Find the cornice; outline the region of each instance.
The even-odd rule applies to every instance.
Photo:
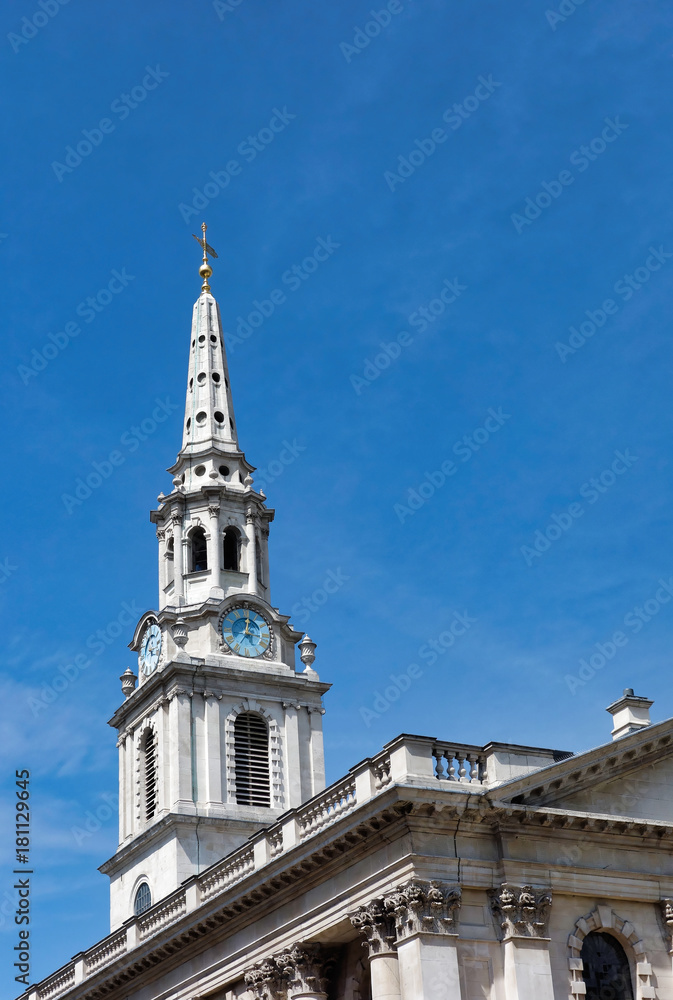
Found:
[[[673,751],[673,719],[669,719],[604,745],[499,785],[498,797],[514,804],[530,804],[542,806],[648,765],[661,760],[663,751]]]

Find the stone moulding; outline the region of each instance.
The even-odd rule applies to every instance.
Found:
[[[608,905],[597,905],[593,911],[576,921],[575,926],[568,939],[568,961],[570,984],[570,994],[572,998],[583,998],[586,990],[583,978],[583,964],[581,956],[582,945],[587,934],[593,931],[605,931],[613,934],[635,959],[636,985],[636,995],[639,1000],[655,1000],[657,994],[652,982],[652,968],[645,952],[645,948],[633,925],[619,916]]]
[[[491,908],[502,935],[503,939],[514,938],[547,938],[549,914],[552,901],[551,890],[544,888],[535,888],[529,885],[519,887],[504,882],[500,887],[490,890],[488,894]]]

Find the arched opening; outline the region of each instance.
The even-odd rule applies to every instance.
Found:
[[[143,793],[143,808],[145,821],[154,818],[157,807],[157,750],[155,733],[149,728],[143,736],[141,742],[141,774]]]
[[[631,973],[628,959],[622,946],[613,935],[593,930],[584,939],[581,951],[581,957],[583,965],[583,977],[586,988],[585,1000],[634,1000]]]
[[[230,526],[225,529],[223,539],[223,570],[239,571],[240,559],[240,535],[235,527]]]
[[[234,726],[236,798],[237,804],[270,807],[269,737],[267,723],[258,713],[246,712],[237,716]]]
[[[134,914],[137,916],[141,914],[150,908],[152,904],[150,887],[147,882],[142,882],[139,886],[136,892],[134,902]]]
[[[166,561],[166,583],[169,584],[174,581],[174,538],[170,537],[167,543],[165,555]]]
[[[208,570],[207,553],[207,545],[205,529],[201,527],[197,527],[192,532],[190,536],[191,556],[191,572],[196,572]]]

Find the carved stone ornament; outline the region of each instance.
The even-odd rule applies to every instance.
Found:
[[[219,516],[220,508],[219,504],[210,504],[208,507],[208,513],[211,518],[215,518]]]
[[[322,996],[326,997],[328,963],[320,945],[316,944],[297,944],[286,951],[275,956],[275,962],[281,974],[287,985],[289,997],[308,995],[315,997]]]
[[[243,974],[247,988],[251,993],[255,1000],[280,1000],[284,993],[281,973],[273,958],[261,960]]]
[[[385,910],[394,912],[398,941],[419,933],[446,934],[457,934],[457,921],[458,911],[461,904],[461,888],[436,881],[427,882],[418,880],[413,880],[396,889],[384,898]]]
[[[370,958],[377,955],[393,954],[396,940],[395,925],[395,915],[393,909],[387,906],[383,897],[372,901],[349,915],[350,921],[365,939],[363,946],[368,947]]]
[[[669,950],[673,949],[673,898],[664,897],[659,900],[659,906],[663,922],[668,931],[668,944]]]
[[[498,888],[489,891],[490,905],[495,917],[503,932],[503,937],[515,937],[542,938],[547,936],[549,912],[552,901],[551,891],[546,889],[536,889],[528,885],[520,887],[505,883]]]
[[[156,533],[157,538],[160,542],[161,541],[165,538],[166,530],[165,528],[157,528]]]
[[[177,507],[172,507],[170,514],[171,521],[175,524],[181,523],[182,519],[183,513],[181,509]]]

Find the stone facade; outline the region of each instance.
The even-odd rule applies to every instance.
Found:
[[[270,604],[265,535],[273,515],[253,486],[250,467],[239,448],[217,307],[206,283],[211,269],[204,260],[204,289],[194,311],[183,447],[172,470],[174,490],[152,514],[159,540],[160,608],[143,616],[129,645],[139,653],[140,685],[129,669],[122,676],[123,703],[110,721],[119,733],[120,846],[101,870],[111,876],[111,934],[24,994],[22,1000],[440,1000],[673,1000],[673,720],[650,725],[648,700],[628,692],[610,707],[617,738],[582,755],[508,744],[467,746],[424,737],[400,736],[325,790],[322,754],[322,695],[327,688],[313,668],[316,647]],[[232,608],[240,608],[247,638],[253,611],[268,642],[245,657],[227,644],[223,623]],[[203,530],[200,569],[190,568],[190,540],[195,529]],[[135,893],[144,885],[152,902],[134,911]],[[236,549],[226,549],[228,528],[235,528]],[[294,646],[299,643],[303,671],[296,670]],[[607,957],[598,969],[592,956],[602,949]]]

